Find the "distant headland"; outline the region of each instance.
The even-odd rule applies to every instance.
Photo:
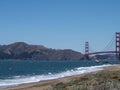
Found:
[[[24,42],[17,42],[7,45],[0,45],[0,59],[13,59],[28,60],[80,60],[84,58],[84,55],[82,53],[69,49],[55,49],[47,48],[41,45],[30,45]]]

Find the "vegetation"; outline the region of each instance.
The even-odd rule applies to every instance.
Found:
[[[61,82],[57,84],[51,86],[50,88],[46,89],[47,90],[120,90],[120,71],[100,71],[100,72],[87,75],[84,76],[80,78],[78,78],[69,82],[65,83]]]
[[[25,60],[23,59],[36,60],[78,60],[83,59],[84,56],[79,52],[74,51],[69,49],[59,50],[47,48],[41,45],[30,45],[23,42],[17,42],[12,44],[6,45],[0,45],[0,59],[18,59]]]

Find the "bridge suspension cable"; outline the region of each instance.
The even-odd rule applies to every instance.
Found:
[[[85,45],[85,52],[87,53],[85,53],[87,56],[88,58],[90,54],[91,55],[96,54],[109,53],[115,53],[116,54],[115,58],[117,59],[115,60],[120,60],[120,32],[116,32],[115,37],[113,36],[109,43],[108,43],[104,49],[98,52],[95,52],[89,53],[89,45],[88,41]],[[112,49],[112,50],[111,51],[111,49]]]
[[[90,49],[89,51],[92,53],[92,52],[96,52],[96,50],[94,49],[90,46],[89,45]]]
[[[103,50],[100,51],[114,51],[115,49],[115,36],[113,36],[111,40],[110,39],[110,43],[109,41],[108,43]]]

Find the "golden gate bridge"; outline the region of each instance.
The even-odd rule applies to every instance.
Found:
[[[120,32],[116,32],[115,35],[114,39],[113,37],[112,43],[114,44],[114,50],[108,50],[100,51],[90,52],[90,49],[89,42],[85,42],[85,52],[84,57],[85,55],[86,59],[89,59],[90,55],[102,54],[111,53],[115,54],[115,58],[116,60],[120,60]],[[106,46],[111,48],[111,46],[109,45]]]

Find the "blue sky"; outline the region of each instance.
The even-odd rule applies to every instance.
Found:
[[[100,50],[104,48],[112,38],[115,33],[120,31],[120,0],[0,0],[0,44],[7,44],[20,41],[25,42],[31,44],[43,45],[50,48],[61,49],[72,49],[78,51],[83,52],[84,48],[84,42],[88,40],[92,48],[96,50]]]

